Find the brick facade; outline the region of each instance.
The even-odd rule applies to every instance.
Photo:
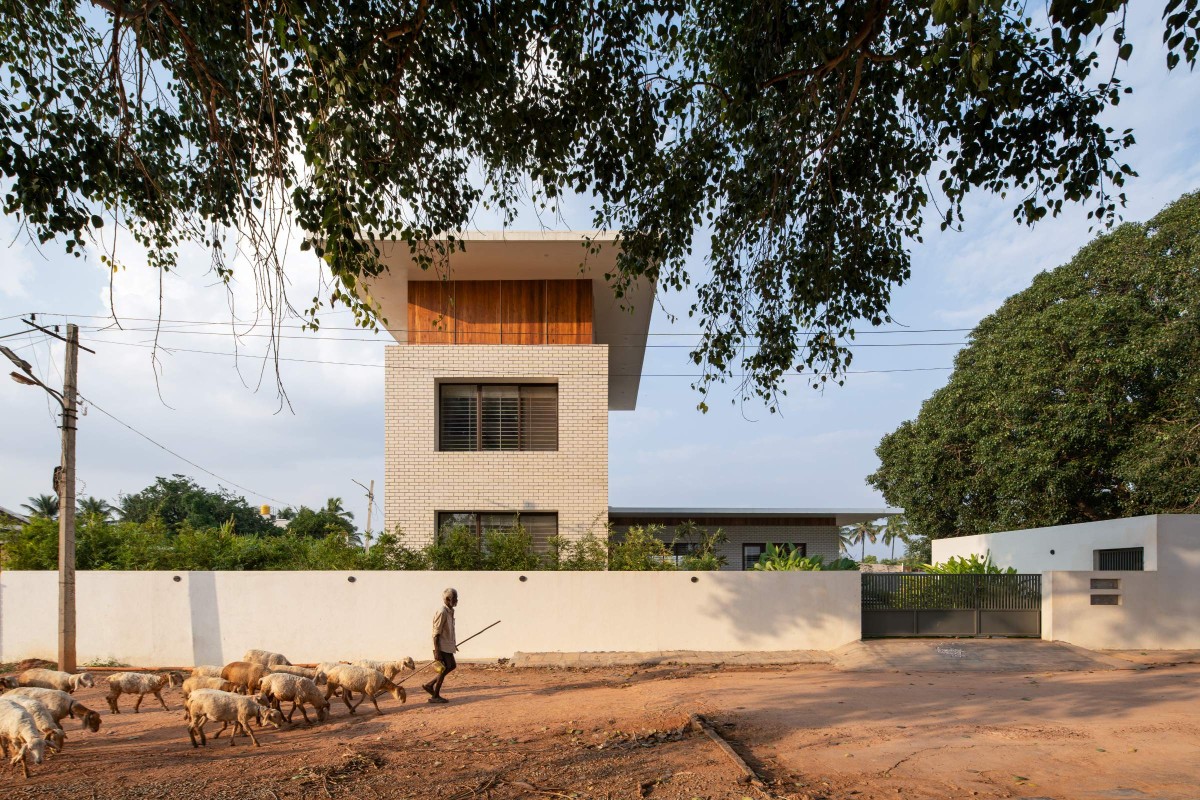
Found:
[[[385,530],[402,530],[407,545],[420,546],[433,540],[438,511],[557,512],[559,535],[578,539],[590,531],[603,536],[608,513],[608,347],[604,345],[399,345],[385,348]],[[437,445],[438,383],[468,381],[487,383],[558,383],[559,448],[552,452],[438,452]]]

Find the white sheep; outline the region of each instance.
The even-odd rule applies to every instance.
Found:
[[[5,697],[30,697],[42,703],[60,724],[63,718],[68,717],[81,720],[82,727],[93,732],[97,732],[101,722],[99,713],[88,708],[78,701],[68,693],[58,690],[30,687],[14,689]]]
[[[46,669],[31,669],[20,673],[17,677],[18,685],[23,686],[53,689],[73,693],[80,688],[90,688],[95,685],[93,676],[87,672],[76,674]]]
[[[291,665],[291,663],[283,654],[257,649],[250,649],[243,656],[242,661],[261,664],[263,666],[272,668],[277,665]]]
[[[328,715],[329,701],[322,694],[314,681],[306,677],[279,672],[266,675],[262,680],[260,702],[281,711],[280,701],[292,701],[292,707],[285,719],[291,724],[295,709],[300,709],[306,723],[313,724],[306,714],[305,705],[312,705],[316,710],[317,722],[324,722]]]
[[[313,681],[318,685],[324,685],[326,682],[326,674],[317,668],[312,668],[290,665],[276,665],[271,667],[272,673],[285,673],[308,678]]]
[[[214,735],[215,739],[232,723],[234,727],[229,741],[232,747],[239,728],[250,737],[255,747],[260,746],[250,726],[250,721],[254,720],[258,725],[269,724],[277,728],[282,728],[282,715],[279,710],[262,706],[254,698],[213,689],[196,689],[189,697],[185,704],[188,715],[188,731],[193,747],[208,744],[203,726],[209,721],[221,721],[225,725]]]
[[[5,757],[10,757],[10,750],[15,749],[9,763],[15,768],[19,763],[25,778],[30,778],[25,756],[31,757],[35,764],[40,764],[44,761],[46,743],[44,738],[38,730],[33,716],[20,704],[9,698],[0,698],[0,749]]]
[[[356,708],[365,699],[370,698],[378,714],[383,714],[376,701],[375,695],[386,690],[396,699],[406,703],[406,693],[403,687],[394,683],[377,670],[349,665],[338,665],[327,673],[326,699],[333,695],[337,689],[341,689],[343,699],[351,714],[356,713]],[[353,692],[363,692],[366,696],[356,704],[352,704]]]
[[[33,718],[36,726],[54,752],[61,752],[65,741],[65,733],[58,721],[47,707],[38,700],[31,697],[21,695],[11,696],[7,698],[19,704],[25,708]]]
[[[415,670],[415,663],[411,657],[406,657],[398,661],[359,660],[350,662],[351,665],[380,671],[386,677],[390,680],[394,680],[396,675],[405,670]]]
[[[164,687],[179,687],[184,682],[180,673],[172,671],[161,674],[122,672],[114,673],[108,677],[108,691],[106,698],[112,713],[119,714],[118,698],[122,694],[138,694],[133,711],[138,714],[140,705],[146,694],[153,694],[159,701],[165,710],[170,711],[161,694]]]
[[[191,677],[211,677],[220,678],[223,667],[216,665],[201,665],[194,667],[191,673]]]
[[[223,691],[232,692],[235,688],[234,684],[219,677],[202,677],[193,676],[184,680],[181,687],[182,696],[185,701],[193,691],[204,688],[209,689],[218,689]]]

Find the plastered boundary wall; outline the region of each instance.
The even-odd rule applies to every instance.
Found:
[[[1043,580],[1043,638],[1063,641],[1094,649],[1200,649],[1200,515],[1161,516],[1142,518],[1156,520],[1157,529],[1157,571],[1055,571],[1045,573]],[[1117,595],[1117,605],[1092,605],[1092,595]],[[1092,579],[1118,582],[1117,589],[1092,588]]]
[[[935,563],[943,563],[951,557],[966,557],[975,554],[982,558],[989,551],[994,562],[1001,567],[1014,567],[1021,573],[1095,569],[1093,550],[1134,547],[1144,547],[1144,569],[1150,572],[1159,568],[1158,541],[1157,533],[1162,520],[1193,520],[1192,524],[1200,535],[1200,515],[1150,515],[1122,519],[1020,530],[934,540],[932,555]]]
[[[246,649],[256,647],[285,653],[294,663],[359,658],[429,657],[432,619],[444,588],[452,586],[461,592],[456,624],[460,640],[498,619],[503,623],[462,649],[463,659],[511,657],[515,652],[661,651],[666,650],[729,651],[832,649],[861,638],[860,581],[858,572],[746,573],[690,572],[648,573],[610,572],[540,573],[488,572],[77,572],[77,643],[79,662],[111,658],[133,665],[223,664],[239,658]],[[57,572],[6,571],[0,574],[0,661],[56,657]]]

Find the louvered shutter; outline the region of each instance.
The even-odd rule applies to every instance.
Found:
[[[465,451],[478,449],[478,387],[474,385],[445,384],[440,387],[440,451]]]
[[[520,449],[532,451],[556,451],[558,447],[558,394],[556,385],[520,386]]]

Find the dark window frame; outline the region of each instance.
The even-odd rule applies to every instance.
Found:
[[[1097,571],[1145,571],[1145,547],[1111,548],[1097,549],[1093,551],[1095,562],[1094,566]]]
[[[437,452],[557,452],[559,447],[560,420],[558,382],[529,382],[519,383],[497,382],[460,382],[447,380],[437,383]],[[474,389],[473,406],[464,416],[470,415],[470,423],[462,423],[466,433],[459,434],[463,440],[474,438],[467,446],[447,447],[447,429],[448,419],[446,390],[452,388],[461,390],[464,386]],[[489,414],[504,413],[489,408],[485,400],[489,390],[511,390],[515,391],[515,418],[514,426],[515,446],[504,447],[505,435],[502,421],[489,423]],[[538,394],[545,394],[547,389],[553,390],[552,431],[545,419],[531,419]],[[552,436],[552,446],[545,446]],[[469,399],[469,393],[458,396]],[[542,408],[540,413],[545,415],[546,409]]]
[[[477,538],[482,541],[485,531],[494,528],[484,526],[483,519],[487,516],[500,516],[511,515],[515,517],[517,523],[530,517],[547,518],[553,518],[553,531],[540,540],[534,537],[534,551],[540,553],[546,549],[546,540],[559,535],[559,513],[555,511],[504,511],[488,510],[486,511],[435,511],[436,536],[439,541],[443,530],[447,524],[452,524],[450,520],[444,520],[443,517],[458,516],[470,516],[474,519],[467,526]],[[499,529],[514,526],[495,526]],[[528,533],[530,527],[525,526]]]
[[[791,545],[800,551],[801,557],[807,557],[807,542],[747,542],[741,544],[742,550],[742,571],[750,571],[754,569],[754,565],[758,560],[757,556],[753,562],[746,563],[746,547],[757,547],[760,551],[760,557],[766,550],[767,544],[772,544],[779,548],[785,545]]]

